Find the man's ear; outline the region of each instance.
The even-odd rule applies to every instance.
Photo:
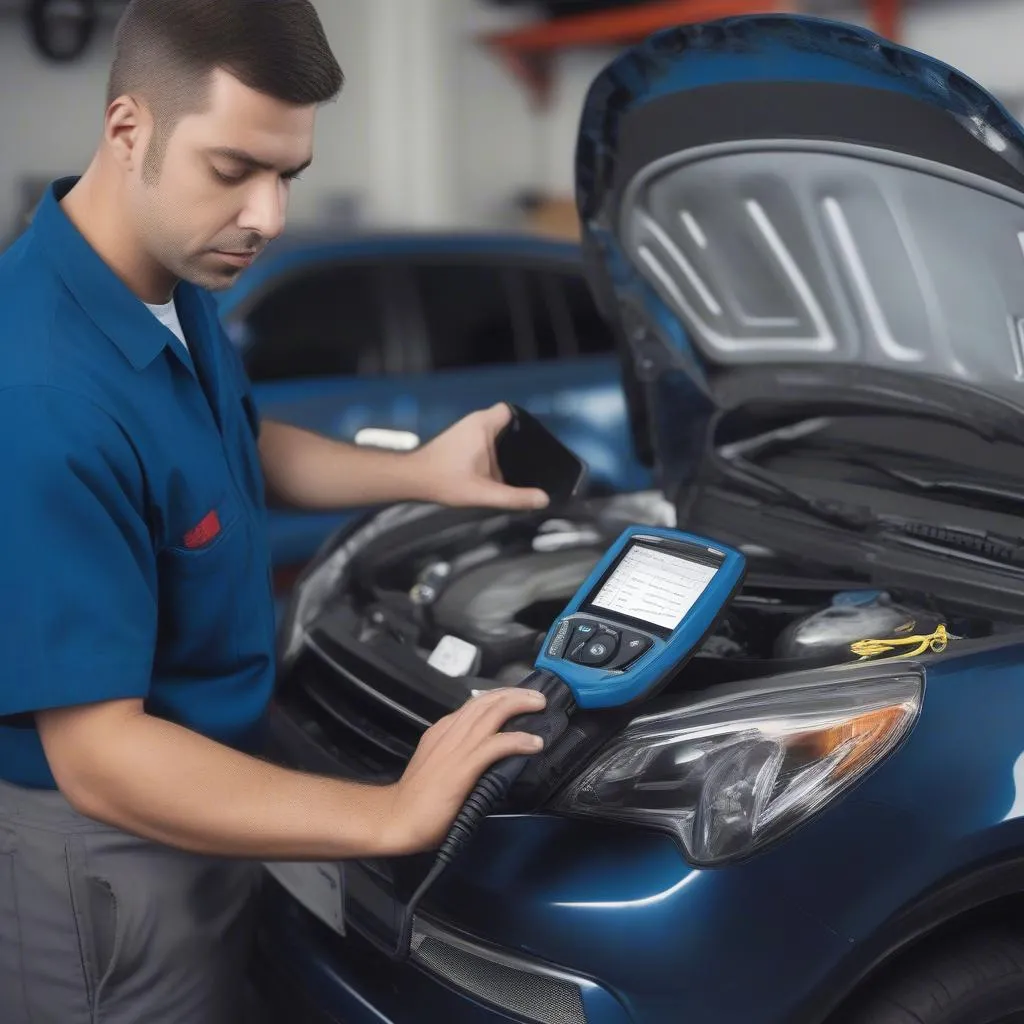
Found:
[[[145,140],[152,131],[152,119],[149,110],[135,98],[127,95],[116,98],[109,106],[105,117],[104,136],[106,144],[117,162],[126,170],[132,170],[139,166],[144,156]]]

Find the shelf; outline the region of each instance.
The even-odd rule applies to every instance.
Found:
[[[625,47],[641,41],[657,31],[683,24],[708,21],[731,16],[793,12],[814,13],[815,0],[653,0],[649,2],[585,14],[560,16],[510,31],[485,35],[482,39],[526,86],[535,105],[542,108],[551,97],[553,55],[566,49],[592,47]],[[898,38],[903,0],[860,0],[868,5],[876,31],[890,39]]]
[[[880,35],[896,42],[901,34],[903,9],[904,4],[903,0],[868,0],[875,31]]]

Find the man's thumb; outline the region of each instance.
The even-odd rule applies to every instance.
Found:
[[[515,487],[494,481],[488,482],[482,493],[488,504],[502,508],[527,510],[542,509],[550,505],[550,498],[543,490],[532,488],[525,488]]]

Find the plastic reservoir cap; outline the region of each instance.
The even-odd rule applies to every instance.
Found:
[[[474,674],[479,670],[481,659],[481,652],[478,647],[452,635],[444,635],[428,658],[428,664],[437,671],[454,678]]]

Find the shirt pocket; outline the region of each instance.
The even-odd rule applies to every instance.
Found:
[[[158,668],[164,672],[199,679],[205,675],[218,676],[236,669],[239,657],[256,642],[250,623],[260,615],[252,606],[254,592],[260,594],[260,581],[250,534],[251,530],[241,499],[230,489],[208,506],[197,505],[180,537],[180,543],[167,545],[158,558],[159,613]],[[206,519],[213,513],[215,526]]]
[[[243,505],[230,486],[215,500],[204,501],[194,499],[189,501],[187,510],[175,515],[177,529],[165,548],[164,554],[183,567],[194,565],[200,572],[206,566],[216,564],[215,554],[220,547],[230,546],[232,535],[243,522]]]

